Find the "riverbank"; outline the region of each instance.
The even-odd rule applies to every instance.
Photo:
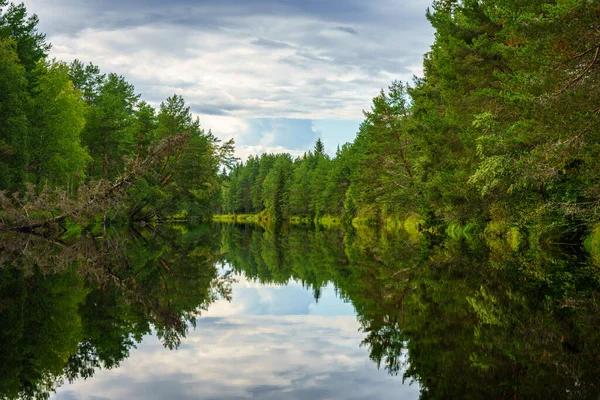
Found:
[[[381,221],[358,217],[352,219],[351,224],[354,228],[373,227],[380,226],[388,230],[404,230],[413,234],[418,234],[421,230],[422,222],[417,214],[411,213],[406,218],[398,217],[388,217]],[[322,217],[317,217],[311,220],[309,217],[291,216],[282,221],[296,225],[316,225],[327,228],[342,227],[343,223],[342,217],[336,216],[326,215]],[[264,223],[271,224],[277,222],[273,219],[263,214],[216,214],[211,218],[216,222],[243,223]]]

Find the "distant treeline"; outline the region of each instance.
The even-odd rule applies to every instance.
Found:
[[[133,87],[122,75],[102,73],[97,66],[76,60],[69,64],[48,58],[49,45],[37,28],[37,16],[28,16],[24,4],[16,5],[0,0],[0,191],[4,193],[1,206],[4,211],[16,215],[16,210],[28,206],[24,213],[34,219],[42,219],[59,211],[64,211],[66,198],[83,204],[70,206],[70,213],[77,216],[89,205],[105,201],[104,209],[111,209],[110,216],[119,214],[115,208],[125,208],[134,219],[142,215],[165,216],[180,214],[202,216],[210,213],[221,182],[219,174],[223,162],[230,158],[233,150],[232,142],[221,144],[212,134],[201,129],[198,119],[193,118],[182,97],[177,95],[170,97],[156,110],[140,98]],[[124,193],[126,200],[108,204],[105,200]],[[14,219],[3,224],[16,223]]]
[[[347,221],[357,217],[377,223],[388,217],[402,217],[412,213],[420,214],[422,226],[456,224],[525,229],[534,235],[578,236],[598,221],[597,209],[600,204],[600,75],[600,9],[597,3],[584,0],[562,1],[436,0],[426,16],[436,30],[434,44],[424,58],[424,78],[415,78],[411,84],[395,82],[375,98],[353,143],[342,146],[332,159],[325,154],[319,141],[314,150],[296,159],[287,154],[263,154],[236,165],[229,175],[229,183],[223,194],[223,213],[261,213],[264,217],[278,220],[300,215],[311,220],[327,214],[342,216]]]

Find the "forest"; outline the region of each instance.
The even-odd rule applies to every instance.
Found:
[[[0,6],[0,167],[0,228],[41,233],[68,230],[67,226],[82,222],[115,221],[159,222],[176,218],[208,218],[222,182],[221,170],[233,157],[233,142],[221,143],[210,131],[205,132],[181,96],[176,94],[168,98],[156,109],[140,98],[135,89],[123,76],[103,72],[94,64],[75,60],[69,64],[47,57],[51,46],[37,29],[38,19],[35,15],[29,17],[23,4],[16,5],[2,0]]]
[[[347,224],[387,225],[416,219],[421,230],[441,228],[457,232],[478,231],[494,236],[526,235],[533,241],[576,241],[592,231],[598,241],[598,207],[600,199],[600,102],[597,94],[600,88],[600,8],[597,3],[584,0],[565,1],[439,0],[428,10],[427,17],[435,29],[435,41],[424,58],[424,75],[409,82],[394,82],[373,99],[354,141],[338,148],[333,158],[325,154],[320,140],[300,158],[294,158],[287,154],[264,154],[235,165],[223,190],[221,214],[253,214],[255,219],[304,221],[310,224],[325,220]]]
[[[435,40],[423,61],[424,75],[409,82],[394,82],[373,99],[354,141],[340,146],[333,158],[326,154],[321,139],[299,159],[286,154],[261,154],[235,164],[233,141],[222,143],[209,131],[205,132],[180,95],[172,95],[156,109],[143,100],[124,76],[102,72],[96,65],[76,60],[69,64],[47,58],[51,46],[37,29],[38,17],[28,15],[24,4],[0,3],[0,156],[1,227],[25,231],[44,231],[57,224],[62,231],[72,222],[105,220],[156,221],[209,217],[213,214],[254,214],[258,220],[317,222],[327,220],[346,226],[409,223],[421,230],[464,232],[479,231],[494,236],[528,237],[532,241],[577,241],[586,237],[593,248],[600,239],[597,210],[600,203],[600,108],[599,99],[600,7],[591,1],[436,0],[426,14],[435,31]]]

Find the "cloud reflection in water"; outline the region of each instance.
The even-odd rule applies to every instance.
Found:
[[[257,399],[416,399],[419,395],[418,385],[403,384],[400,376],[392,377],[381,371],[369,360],[367,349],[358,347],[365,334],[358,331],[359,326],[352,306],[336,297],[333,286],[323,287],[321,299],[316,303],[311,292],[295,281],[286,286],[266,285],[250,282],[242,277],[235,283],[232,302],[220,301],[212,305],[176,351],[166,351],[155,337],[147,337],[119,368],[111,371],[100,371],[91,379],[64,386],[52,397],[58,400],[87,399]]]

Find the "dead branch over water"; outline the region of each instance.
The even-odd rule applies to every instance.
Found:
[[[151,173],[164,173],[169,164],[189,141],[190,135],[189,131],[165,138],[152,148],[147,157],[141,161],[137,159],[128,161],[122,174],[113,182],[105,180],[92,181],[80,188],[75,199],[71,198],[65,191],[46,187],[37,194],[34,187],[30,185],[25,193],[15,194],[10,197],[0,191],[0,232],[10,232],[33,233],[47,237],[53,236],[62,229],[59,224],[70,218],[81,220],[92,220],[97,215],[104,215],[105,221],[107,211],[117,207],[124,202],[128,189],[140,178]],[[162,180],[169,179],[168,172]]]

